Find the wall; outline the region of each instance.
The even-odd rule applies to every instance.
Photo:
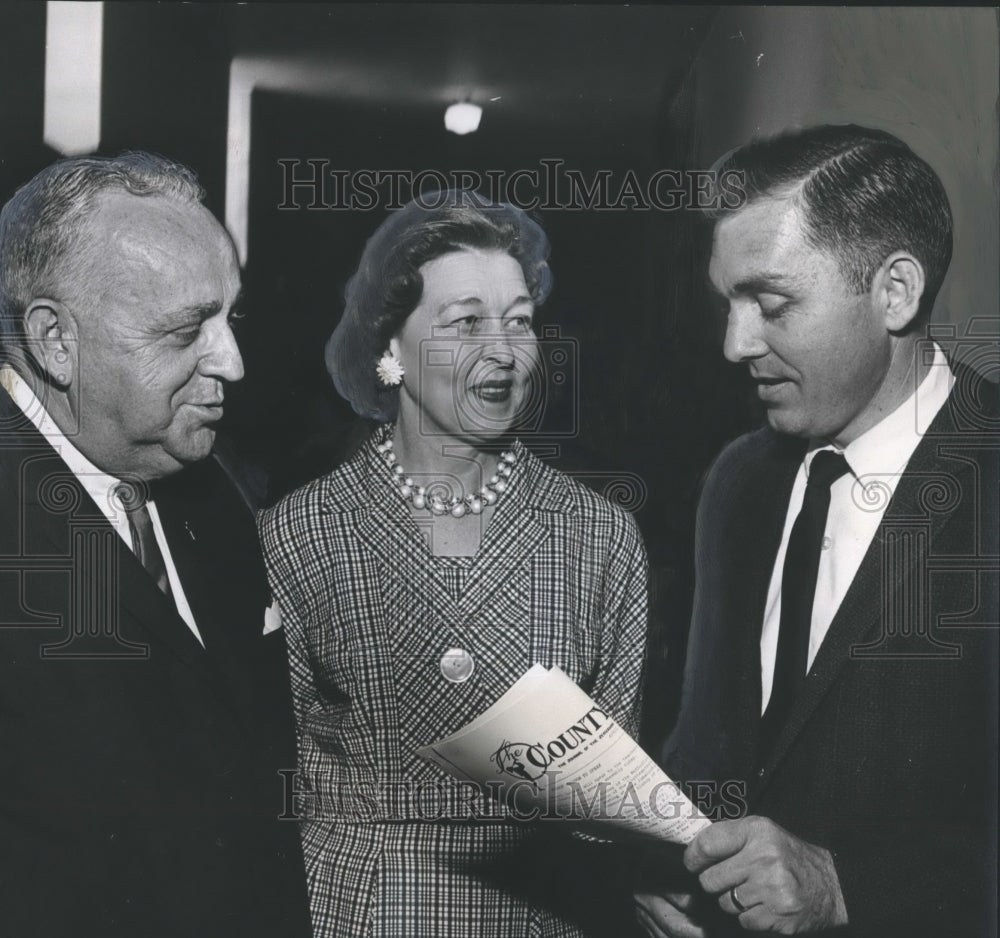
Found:
[[[0,88],[4,89],[0,96],[0,205],[23,183],[55,158],[57,154],[42,143],[44,87],[45,5],[41,3],[0,3]]]

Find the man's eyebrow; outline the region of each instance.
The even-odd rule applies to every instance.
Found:
[[[203,322],[220,311],[221,305],[215,301],[207,303],[179,307],[162,312],[156,318],[157,325],[164,330],[168,330]]]
[[[180,322],[203,321],[216,315],[222,310],[222,303],[216,299],[205,303],[197,303],[175,309],[165,315],[169,322]],[[237,294],[232,303],[229,310],[230,315],[235,312],[239,312],[244,301],[244,294],[242,288]]]
[[[794,286],[796,281],[784,275],[776,273],[765,273],[744,279],[734,284],[729,291],[720,290],[712,281],[710,276],[706,274],[703,281],[704,285],[712,295],[723,298],[729,295],[750,295],[773,292],[782,293]]]
[[[780,292],[792,286],[794,281],[786,276],[776,273],[765,273],[737,282],[733,287],[733,292],[739,294],[751,294],[773,292]]]
[[[206,319],[219,313],[222,307],[218,301],[212,301],[204,304],[197,304],[184,308],[183,312],[188,315],[197,316],[202,319]]]

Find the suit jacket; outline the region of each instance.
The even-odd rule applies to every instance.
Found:
[[[804,444],[766,429],[739,439],[722,453],[707,481],[699,508],[696,551],[697,585],[681,715],[664,751],[668,772],[718,794],[712,805],[717,817],[737,816],[745,811],[769,817],[795,834],[832,852],[854,936],[982,936],[996,928],[989,896],[995,895],[998,571],[998,411],[995,386],[959,368],[955,388],[911,458],[867,554],[838,611],[772,754],[760,765],[756,756],[761,704],[760,641],[765,601],[794,478],[804,454]]]
[[[174,476],[153,492],[183,588],[205,642],[204,649],[55,452],[0,392],[0,935],[37,938],[307,936],[310,928],[296,825],[282,820],[284,781],[278,772],[295,766],[294,731],[282,632],[263,637],[264,610],[269,597],[252,514],[213,459]]]

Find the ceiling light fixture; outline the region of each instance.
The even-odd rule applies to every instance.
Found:
[[[450,105],[446,110],[444,121],[447,130],[459,135],[464,135],[476,131],[479,126],[482,114],[482,107],[468,102],[461,102]]]

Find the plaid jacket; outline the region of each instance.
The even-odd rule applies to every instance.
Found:
[[[533,826],[504,817],[502,808],[460,786],[414,755],[416,749],[458,729],[500,697],[533,663],[561,667],[634,734],[637,728],[646,621],[646,553],[631,515],[536,459],[521,446],[508,491],[499,504],[456,599],[374,447],[385,431],[378,431],[350,462],[287,497],[261,517],[261,533],[272,586],[281,604],[287,634],[299,735],[303,834],[316,936],[410,936],[424,938],[585,934],[569,907],[553,912],[560,875],[542,860],[545,840]],[[443,653],[457,647],[472,653],[476,669],[464,684],[446,681],[439,666]]]

